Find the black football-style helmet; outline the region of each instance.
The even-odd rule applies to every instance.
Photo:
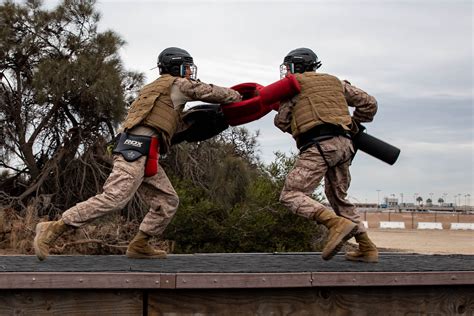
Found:
[[[194,64],[192,56],[185,50],[180,48],[174,47],[170,47],[165,49],[159,54],[157,64],[160,74],[169,74],[173,76],[186,77],[193,79],[197,79],[197,66]]]
[[[291,51],[285,56],[283,64],[280,65],[280,75],[282,78],[289,73],[303,73],[307,71],[314,71],[319,68],[322,64],[319,60],[317,55],[309,48],[298,48]]]

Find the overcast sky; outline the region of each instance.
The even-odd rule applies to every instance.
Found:
[[[224,86],[230,86],[244,82],[256,82],[266,85],[279,79],[279,67],[285,55],[294,48],[308,47],[314,50],[324,65],[318,71],[336,75],[375,96],[380,106],[374,122],[366,125],[369,133],[402,149],[401,156],[395,165],[391,166],[359,151],[351,168],[352,184],[348,194],[353,202],[374,202],[392,194],[406,202],[413,202],[416,193],[425,200],[432,195],[434,202],[447,193],[447,202],[454,202],[454,196],[460,194],[460,203],[474,202],[473,165],[474,152],[473,77],[473,1],[301,1],[113,1],[99,0],[97,7],[102,16],[100,28],[116,31],[127,43],[121,52],[126,68],[145,73],[147,83],[157,78],[156,59],[160,51],[169,46],[179,46],[191,53],[198,68],[198,76],[202,81]],[[262,161],[271,162],[275,151],[296,152],[296,147],[290,135],[281,133],[273,124],[274,112],[260,120],[246,125],[250,130],[261,130],[259,139]],[[54,6],[58,1],[44,1],[48,7]]]

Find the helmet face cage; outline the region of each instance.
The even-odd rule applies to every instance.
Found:
[[[280,65],[280,79],[284,78],[285,77],[289,74],[293,74],[295,72],[294,69],[294,64],[292,63],[284,63]]]
[[[197,67],[195,64],[191,63],[184,63],[180,65],[180,73],[179,75],[184,78],[189,78],[195,80],[197,79]]]

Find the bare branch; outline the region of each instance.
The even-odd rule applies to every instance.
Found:
[[[43,116],[43,118],[39,124],[35,129],[31,135],[27,142],[29,144],[33,144],[33,143],[36,139],[39,133],[43,131],[44,128],[53,115],[54,115],[61,106],[61,105],[58,101],[57,103],[53,105],[53,107],[49,110],[47,114]]]
[[[43,183],[47,178],[49,176],[49,172],[56,167],[57,167],[57,163],[61,160],[64,155],[66,151],[64,147],[53,159],[47,162],[47,164],[41,174],[40,178],[24,192],[17,199],[22,200],[29,195],[37,190]]]

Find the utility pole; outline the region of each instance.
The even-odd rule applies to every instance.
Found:
[[[455,195],[454,196],[454,207],[456,211],[459,205],[458,202],[458,194],[457,194]]]
[[[379,189],[375,190],[377,191],[377,209],[381,208],[380,207],[380,194],[381,190]]]

